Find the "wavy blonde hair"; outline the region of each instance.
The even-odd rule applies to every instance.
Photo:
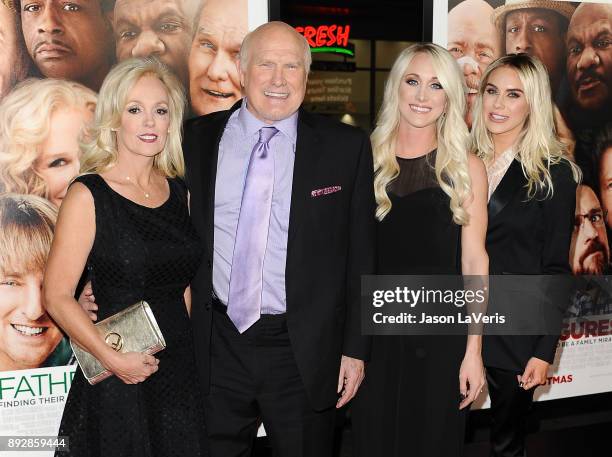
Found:
[[[57,209],[48,201],[41,197],[30,195],[21,195],[12,193],[0,194],[0,272],[25,272],[44,271],[53,236],[57,213]]]
[[[97,100],[95,92],[76,82],[54,79],[38,79],[30,78],[18,84],[0,103],[0,192],[12,192],[22,194],[32,194],[48,198],[48,189],[46,183],[42,177],[35,172],[34,165],[40,154],[40,147],[49,135],[53,113],[60,109],[70,108],[94,110]]]
[[[407,69],[415,55],[421,53],[430,56],[434,70],[446,96],[446,112],[436,120],[437,150],[435,165],[435,174],[440,187],[449,197],[453,220],[457,224],[464,225],[469,222],[469,215],[462,205],[471,198],[471,183],[468,167],[468,157],[469,135],[464,119],[466,108],[464,79],[455,60],[443,47],[430,43],[418,43],[410,46],[400,53],[391,70],[385,86],[383,102],[379,113],[376,127],[371,136],[373,151],[375,177],[374,181],[375,195],[377,203],[376,218],[381,221],[391,209],[392,204],[387,192],[387,187],[399,174],[399,165],[395,155],[398,131],[400,123],[399,94],[400,86],[406,74]]]
[[[472,128],[472,148],[486,162],[492,161],[495,153],[492,136],[486,127],[483,106],[483,96],[490,76],[498,68],[507,67],[516,71],[523,87],[523,92],[529,108],[529,113],[514,146],[517,158],[521,164],[523,173],[527,179],[527,198],[531,199],[537,194],[547,198],[552,197],[554,190],[549,166],[566,160],[570,167],[575,180],[579,182],[581,178],[580,170],[567,155],[566,147],[559,139],[556,133],[549,77],[544,65],[537,58],[524,54],[503,56],[489,65],[483,75],[474,106],[474,118]]]
[[[105,78],[99,93],[99,102],[96,107],[94,122],[88,133],[89,141],[82,143],[83,155],[81,162],[81,173],[101,173],[116,163],[118,155],[116,134],[115,130],[121,127],[121,117],[128,100],[129,93],[136,83],[144,76],[153,76],[159,79],[167,91],[169,102],[170,127],[164,148],[154,159],[154,168],[168,177],[184,176],[185,168],[181,145],[182,120],[186,102],[184,90],[181,84],[169,68],[154,57],[128,59],[114,66]]]

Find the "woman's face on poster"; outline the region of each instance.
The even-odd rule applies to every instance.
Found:
[[[79,142],[84,126],[92,120],[94,114],[87,109],[67,108],[60,108],[51,115],[49,135],[40,145],[40,153],[33,166],[34,170],[45,182],[47,186],[47,198],[55,205],[59,207],[66,193],[69,183],[79,173],[81,152],[80,151]]]
[[[14,271],[6,266],[0,266],[0,371],[34,368],[39,367],[55,349],[63,337],[62,333],[48,315],[43,306],[41,290],[43,275],[42,271],[26,271],[21,267]]]

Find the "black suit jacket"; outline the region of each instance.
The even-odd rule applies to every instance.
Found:
[[[285,275],[288,331],[298,367],[313,408],[322,409],[332,406],[337,400],[336,390],[341,354],[365,360],[369,354],[369,338],[361,336],[360,319],[360,275],[374,273],[375,201],[373,191],[373,164],[369,137],[361,130],[300,110],[298,120]],[[186,121],[183,145],[187,171],[187,181],[191,194],[190,206],[193,222],[205,245],[204,260],[192,283],[192,314],[197,362],[205,392],[208,392],[210,377],[209,347],[213,315],[211,311],[213,254],[215,184],[219,143],[231,113],[240,107],[238,102],[231,110],[211,114]],[[312,190],[340,185],[341,191],[315,197],[311,195]]]
[[[520,162],[514,160],[491,197],[488,207],[488,227],[486,241],[486,247],[489,257],[489,274],[549,275],[560,274],[571,274],[569,259],[569,252],[574,219],[576,183],[573,178],[571,169],[566,160],[550,168],[553,185],[553,196],[548,198],[537,195],[528,201],[526,187],[527,179],[524,175]],[[549,362],[553,362],[558,336],[530,336],[485,336],[483,344],[483,357],[485,365],[522,373],[527,362],[532,356]]]

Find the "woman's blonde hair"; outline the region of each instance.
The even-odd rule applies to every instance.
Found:
[[[118,156],[116,136],[116,129],[121,128],[121,117],[128,100],[129,93],[137,82],[144,76],[152,76],[158,78],[165,87],[168,95],[170,123],[168,136],[163,150],[154,159],[154,168],[169,177],[184,176],[185,168],[181,145],[182,120],[186,101],[183,87],[176,77],[169,68],[154,57],[128,59],[114,66],[105,78],[99,93],[99,102],[96,107],[94,123],[88,133],[89,140],[81,145],[84,153],[81,162],[81,173],[101,173],[116,163]]]
[[[53,236],[57,213],[57,209],[46,199],[32,195],[21,195],[12,193],[0,194],[0,272],[6,273],[11,272],[25,272],[44,271]]]
[[[393,66],[385,86],[383,102],[379,113],[376,127],[371,136],[373,150],[375,177],[374,181],[375,195],[377,203],[376,218],[381,221],[391,209],[392,204],[387,192],[387,187],[399,174],[399,166],[395,153],[398,131],[400,123],[399,96],[400,87],[412,60],[419,53],[427,55],[431,58],[432,65],[446,96],[446,111],[436,120],[437,150],[435,165],[435,172],[437,180],[442,189],[449,197],[454,222],[463,225],[469,223],[469,216],[463,206],[465,202],[471,198],[471,183],[468,168],[468,157],[469,135],[464,119],[466,107],[464,80],[455,59],[443,47],[430,43],[418,43],[410,46],[400,53]]]
[[[557,138],[554,120],[552,99],[549,78],[545,67],[537,58],[524,54],[517,54],[502,57],[491,63],[483,74],[473,110],[472,143],[474,151],[486,162],[492,161],[495,153],[492,135],[486,128],[483,98],[489,78],[496,69],[506,67],[515,70],[521,82],[529,110],[526,120],[514,146],[516,157],[520,162],[527,181],[527,197],[531,200],[536,194],[546,198],[552,197],[554,190],[549,167],[564,160],[570,165],[575,180],[579,182],[581,175],[580,170],[567,156],[565,145]]]
[[[40,147],[49,135],[52,115],[59,109],[70,108],[94,110],[97,100],[95,92],[75,82],[55,79],[36,79],[32,78],[19,83],[0,103],[0,192],[13,192],[21,194],[32,194],[47,198],[48,189],[44,179],[35,172],[34,164],[40,154]]]

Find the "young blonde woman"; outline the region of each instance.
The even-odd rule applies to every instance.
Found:
[[[489,223],[486,246],[492,274],[545,275],[571,273],[568,259],[574,220],[576,186],[579,175],[577,167],[564,157],[565,148],[555,134],[549,79],[543,64],[536,58],[521,54],[503,57],[492,63],[484,74],[477,97],[472,135],[475,149],[487,165],[490,199],[488,209]],[[547,370],[554,357],[557,341],[557,336],[489,336],[484,339],[483,355],[491,398],[493,422],[491,439],[493,456],[524,456],[525,418],[531,405],[535,388],[546,381]]]
[[[469,135],[464,120],[466,106],[462,75],[455,61],[447,51],[434,44],[415,44],[403,51],[395,62],[386,84],[383,103],[372,139],[374,158],[378,227],[377,256],[377,274],[420,275],[442,274],[488,275],[488,261],[484,245],[487,222],[486,203],[486,172],[481,160],[468,152]],[[354,451],[357,456],[409,456],[445,457],[461,455],[467,407],[480,392],[484,382],[480,336],[384,336],[374,337],[371,357],[366,377],[353,409]]]
[[[180,135],[184,103],[183,89],[171,72],[155,58],[126,60],[112,69],[103,83],[90,140],[86,145],[82,163],[83,174],[71,185],[62,204],[44,279],[44,294],[49,314],[75,342],[95,356],[114,376],[91,386],[78,368],[65,407],[59,434],[70,438],[70,452],[57,455],[89,456],[142,456],[177,457],[205,455],[203,420],[189,316],[190,296],[188,285],[200,262],[202,247],[189,218],[186,187],[181,178],[184,173]],[[89,271],[100,320],[110,316],[141,300],[149,303],[166,341],[166,348],[154,356],[131,352],[119,353],[110,348],[96,330],[88,315],[73,297],[78,280],[85,266]]]
[[[19,84],[0,102],[0,192],[13,192],[23,194],[31,194],[46,198],[55,206],[59,207],[70,182],[79,173],[81,152],[79,145],[84,130],[92,120],[97,98],[93,91],[75,82],[53,79],[29,79]]]

